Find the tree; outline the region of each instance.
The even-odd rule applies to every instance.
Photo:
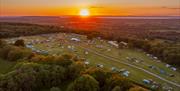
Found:
[[[68,69],[67,74],[66,78],[67,76],[68,78],[66,79],[70,79],[68,80],[73,79],[74,79],[78,77],[79,75],[80,77],[80,73],[84,70],[85,70],[85,66],[84,63],[80,62],[76,61],[78,62],[72,63],[73,64],[69,65],[67,71]]]
[[[106,84],[106,80],[111,77],[111,74],[103,69],[93,68],[95,67],[91,68],[90,68],[85,71],[85,73],[90,75],[96,79],[99,83],[99,86],[102,87]]]
[[[54,63],[58,65],[60,65],[64,67],[67,67],[73,63],[73,60],[71,55],[63,55],[59,57],[57,57],[55,58]]]
[[[99,83],[91,76],[89,75],[82,75],[82,76],[78,78],[69,86],[67,91],[98,91],[99,89],[99,85],[98,87]]]
[[[0,77],[0,88],[4,89],[2,90],[5,91],[34,91],[36,89],[43,87],[49,88],[53,86],[57,86],[61,85],[61,84],[64,79],[65,69],[62,67],[58,65],[48,65],[28,62],[24,62],[22,63],[18,63],[20,64],[16,65],[15,70],[4,76]],[[34,84],[35,83],[37,84]]]
[[[23,46],[24,47],[25,46],[24,41],[25,40],[20,39],[21,40],[17,40],[14,44],[16,46]]]
[[[108,79],[106,86],[105,86],[107,91],[110,91],[117,86],[119,86],[122,91],[126,91],[130,88],[132,87],[132,83],[128,80],[127,79],[122,77],[117,74],[113,74],[111,77],[111,78]]]

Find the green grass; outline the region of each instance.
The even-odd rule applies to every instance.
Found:
[[[12,67],[16,64],[15,62],[11,62],[4,60],[0,59],[0,74],[3,74],[8,72],[11,71]]]
[[[161,75],[159,71],[157,71],[153,70],[149,68],[148,67],[148,66],[141,63],[136,63],[134,62],[133,64],[137,66],[145,69],[156,74],[157,74],[162,77],[175,82],[180,83],[180,77],[179,79],[180,73],[173,71],[170,69],[166,67],[165,68],[165,63],[157,63],[157,61],[156,60],[152,60],[151,58],[146,56],[146,54],[140,51],[139,51],[132,49],[122,49],[112,48],[108,46],[110,45],[106,43],[108,42],[104,43],[103,44],[106,48],[106,49],[110,48],[111,50],[110,52],[104,51],[102,51],[94,46],[93,45],[88,48],[90,48],[99,52],[102,54],[103,54],[119,59],[119,61],[123,61],[126,60],[126,57],[133,57],[139,59],[143,59],[144,62],[143,63],[150,65],[152,65],[164,70],[168,73],[170,74],[174,74],[176,76],[174,77],[170,77],[166,75],[162,74]],[[95,44],[101,44],[103,43],[97,43],[100,42],[101,41],[95,41],[98,42]],[[132,64],[133,63],[131,62],[125,61],[127,62]],[[87,45],[86,47],[88,47]]]

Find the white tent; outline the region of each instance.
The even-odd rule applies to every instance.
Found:
[[[87,51],[85,51],[85,54],[88,55],[90,53]]]
[[[71,38],[71,42],[72,41],[80,42],[80,39],[76,38]]]
[[[89,65],[89,62],[87,61],[84,62],[85,65]]]
[[[108,41],[108,43],[116,47],[120,47],[119,46],[116,41]]]
[[[129,44],[123,41],[120,42],[120,43],[126,46]]]

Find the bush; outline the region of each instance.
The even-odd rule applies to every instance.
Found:
[[[30,50],[22,48],[15,47],[15,48],[12,49],[14,50],[10,50],[7,56],[7,60],[12,61],[16,61],[20,59],[24,59],[29,57],[32,53]]]
[[[16,46],[20,46],[24,47],[25,46],[24,41],[25,40],[19,39],[21,40],[17,40],[14,44]]]

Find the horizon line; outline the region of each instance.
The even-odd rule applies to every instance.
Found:
[[[153,15],[148,15],[150,16],[146,15],[148,16],[142,15],[128,15],[124,16],[118,15],[94,15],[90,16],[87,17],[180,17],[180,15],[155,15],[157,16]],[[0,17],[81,17],[78,15],[0,15]]]

